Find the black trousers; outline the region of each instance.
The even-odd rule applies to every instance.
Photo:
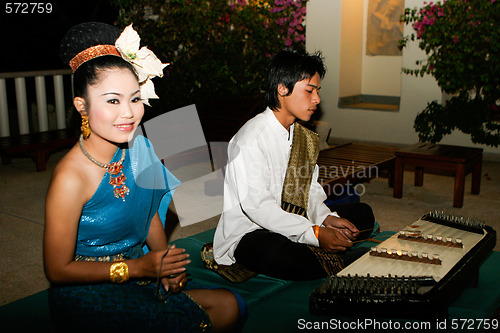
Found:
[[[279,233],[271,232],[265,229],[260,229],[244,235],[235,251],[236,261],[255,272],[269,276],[287,280],[306,280],[317,279],[327,276],[326,272],[316,256],[306,244],[294,242]],[[364,203],[351,203],[339,205],[329,206],[332,211],[336,211],[338,215],[351,221],[360,231],[370,229],[360,234],[357,240],[366,239],[371,233],[375,223],[375,219],[371,207]],[[353,262],[366,252],[367,248],[358,248],[345,251],[337,254],[346,266]]]

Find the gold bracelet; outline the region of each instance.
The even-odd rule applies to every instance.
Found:
[[[126,263],[122,262],[119,262],[112,264],[110,268],[110,279],[112,283],[120,283],[127,282],[129,279],[129,273],[128,266]]]

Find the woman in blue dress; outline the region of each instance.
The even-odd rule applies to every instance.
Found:
[[[44,260],[46,276],[51,283],[50,294],[51,314],[56,327],[62,331],[90,331],[158,332],[227,331],[234,330],[241,321],[244,304],[238,295],[226,289],[201,289],[188,284],[185,267],[190,263],[189,256],[184,249],[168,246],[163,224],[166,211],[178,181],[158,160],[149,141],[142,136],[134,136],[149,98],[156,98],[151,77],[161,76],[164,66],[148,48],[139,48],[139,37],[130,25],[123,32],[112,26],[94,22],[74,26],[65,36],[61,45],[61,57],[74,70],[74,105],[82,118],[82,134],[78,143],[64,156],[55,169],[47,194],[44,239]]]

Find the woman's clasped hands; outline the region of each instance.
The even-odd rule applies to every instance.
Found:
[[[158,250],[147,253],[142,259],[144,263],[144,266],[148,276],[157,278],[160,280],[163,287],[167,292],[171,292],[175,294],[180,292],[185,288],[187,283],[186,266],[191,262],[189,259],[189,254],[185,253],[185,249],[181,248],[176,248],[174,244],[166,250]]]

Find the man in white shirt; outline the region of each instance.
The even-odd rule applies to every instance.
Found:
[[[315,112],[320,101],[319,90],[326,71],[320,53],[312,55],[284,49],[274,57],[270,68],[266,97],[267,109],[247,122],[230,141],[228,149],[228,163],[225,174],[224,195],[224,208],[214,237],[213,252],[217,265],[230,266],[236,262],[254,272],[288,280],[313,279],[336,273],[365,252],[351,249],[354,239],[359,239],[359,230],[374,228],[374,218],[370,206],[363,204],[353,204],[340,207],[333,213],[324,203],[327,195],[317,181],[318,171],[316,160],[319,149],[317,135],[299,124],[295,120],[308,121]]]

